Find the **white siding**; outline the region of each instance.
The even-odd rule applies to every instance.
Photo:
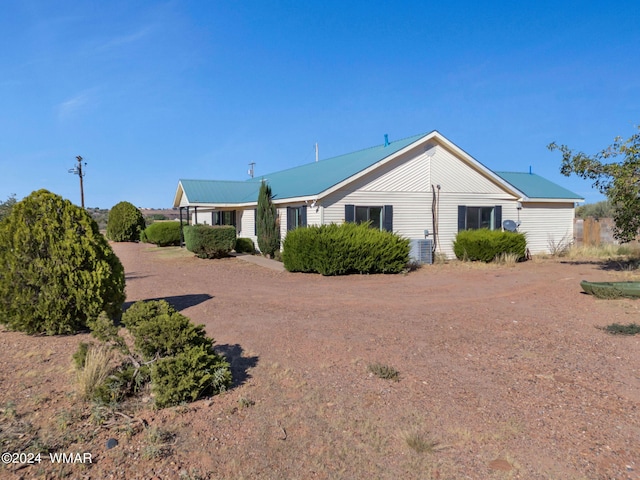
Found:
[[[243,210],[237,210],[236,216],[236,220],[238,225],[238,231],[237,233],[238,237],[249,238],[253,241],[257,249],[257,238],[255,234],[255,209],[251,208],[248,208]]]
[[[432,149],[431,168],[432,184],[441,186],[441,192],[449,194],[455,193],[468,194],[488,194],[499,195],[503,198],[515,198],[508,194],[503,188],[461,159],[442,147],[439,146]]]
[[[441,193],[439,204],[438,227],[438,244],[437,252],[441,253],[450,258],[454,258],[453,247],[453,243],[458,232],[458,206],[487,207],[498,206],[502,206],[502,221],[509,219],[517,222],[517,200],[506,195],[460,194],[461,193],[453,194]]]
[[[549,253],[551,244],[568,243],[573,242],[573,226],[575,210],[573,203],[559,203],[555,204],[543,203],[522,203],[522,208],[520,218],[521,224],[519,231],[526,234],[528,248],[532,254],[545,253]]]
[[[384,168],[353,183],[331,194],[322,201],[324,208],[323,223],[343,223],[345,215],[345,205],[376,206],[393,205],[393,231],[411,239],[424,239],[424,231],[428,229],[433,239],[434,224],[432,210],[435,189],[438,206],[438,252],[453,257],[452,245],[458,230],[458,206],[502,206],[502,219],[517,219],[517,199],[485,176],[442,147],[433,146],[426,151],[413,151]],[[439,196],[436,185],[440,185]]]

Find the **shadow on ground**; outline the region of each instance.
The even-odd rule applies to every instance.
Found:
[[[634,271],[640,268],[640,259],[624,259],[616,260],[610,259],[608,260],[572,260],[562,261],[563,264],[576,265],[594,265],[599,267],[599,269],[606,271]]]
[[[238,344],[230,345],[226,345],[216,345],[214,349],[218,353],[225,356],[230,365],[233,378],[233,387],[237,387],[245,383],[251,376],[248,372],[249,369],[254,367],[257,365],[259,356],[243,357],[243,348]]]
[[[165,300],[178,311],[180,311],[204,302],[215,297],[208,294],[186,294],[188,295],[183,295],[163,297],[144,299],[144,301]],[[135,302],[132,301],[123,303],[123,311],[125,311]]]

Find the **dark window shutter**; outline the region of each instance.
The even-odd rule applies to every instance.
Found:
[[[215,213],[213,210],[211,213],[211,225],[215,225]]]
[[[460,205],[458,207],[458,231],[462,231],[466,229],[466,206]]]
[[[287,231],[289,231],[293,229],[293,221],[294,209],[290,208],[292,207],[287,207]]]
[[[383,229],[387,231],[392,232],[393,230],[393,209],[392,205],[385,205],[383,211]]]
[[[501,205],[497,205],[494,209],[494,229],[497,230],[501,230],[502,226],[502,207]]]
[[[237,231],[236,211],[234,209],[231,214],[232,226],[233,224],[234,228],[235,226]]]
[[[307,226],[307,207],[306,205],[301,207],[301,213],[300,226],[305,227]]]
[[[345,205],[345,222],[354,222],[355,220],[355,205]]]

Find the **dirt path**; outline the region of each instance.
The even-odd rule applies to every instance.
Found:
[[[135,244],[116,244],[115,249],[127,271],[127,301],[164,297],[196,323],[203,323],[232,363],[237,386],[221,396],[158,412],[142,410],[137,416],[172,438],[163,455],[145,456],[151,442],[145,430],[129,434],[107,429],[71,445],[92,450],[97,460],[92,466],[66,466],[72,478],[132,478],[301,478],[405,478],[640,479],[640,337],[613,337],[596,328],[613,322],[638,324],[640,303],[629,300],[603,301],[580,293],[579,280],[629,277],[629,272],[604,271],[598,263],[563,263],[556,261],[531,261],[511,267],[458,264],[428,266],[407,275],[327,277],[273,271],[234,259],[207,261],[194,258],[182,251]],[[43,339],[0,331],[0,349],[9,354],[2,357],[2,405],[13,402],[17,418],[37,424],[44,415],[52,418],[74,405],[72,376],[68,359],[83,336]],[[398,383],[370,375],[367,366],[377,361],[394,367],[401,373]],[[38,382],[28,375],[40,363],[51,370]],[[104,443],[108,437],[118,438],[119,446],[106,451]]]

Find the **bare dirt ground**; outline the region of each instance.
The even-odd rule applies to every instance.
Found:
[[[612,336],[597,328],[612,323],[640,323],[640,300],[599,300],[581,293],[579,280],[633,279],[634,272],[622,271],[613,263],[535,259],[513,267],[456,263],[428,266],[406,275],[327,277],[274,271],[232,258],[212,261],[200,260],[177,248],[161,249],[142,244],[117,244],[113,247],[126,268],[128,301],[165,298],[196,323],[202,323],[232,364],[236,385],[225,394],[157,412],[144,403],[103,408],[77,400],[71,354],[90,336],[36,337],[0,330],[0,439],[4,452],[90,452],[93,463],[52,463],[48,455],[38,464],[0,466],[0,478],[160,479],[375,479],[640,479],[640,336]],[[378,362],[398,369],[399,381],[381,379],[368,372],[368,365]],[[107,449],[108,439],[117,439],[117,446]]]

